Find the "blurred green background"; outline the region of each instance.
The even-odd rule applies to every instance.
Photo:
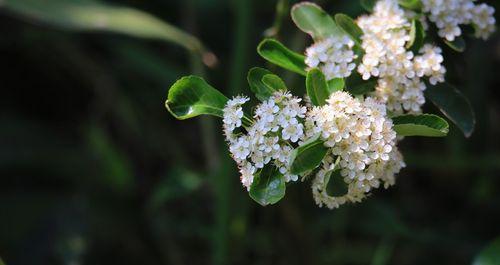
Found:
[[[250,94],[246,81],[246,72],[252,66],[266,66],[254,50],[264,35],[276,37],[296,51],[302,51],[311,40],[294,27],[288,12],[294,1],[248,0],[132,0],[96,2],[91,0],[1,0],[0,5],[0,88],[0,255],[7,265],[42,264],[333,264],[472,264],[475,256],[500,234],[500,36],[498,32],[487,42],[469,39],[466,53],[459,54],[444,48],[449,81],[470,98],[476,112],[477,126],[472,138],[466,139],[454,126],[448,138],[408,138],[401,145],[408,167],[402,171],[394,188],[377,191],[364,203],[344,206],[334,211],[318,208],[314,203],[308,183],[290,185],[284,200],[275,206],[262,207],[251,200],[242,186],[222,138],[220,120],[208,117],[177,122],[163,107],[168,88],[180,76],[194,73],[203,76],[226,95]],[[363,12],[357,0],[326,0],[317,2],[329,12],[343,12],[355,17]],[[302,78],[267,65],[272,71],[281,74],[298,95],[303,92]],[[500,244],[489,252],[500,255]],[[500,8],[500,1],[492,0],[488,4]]]

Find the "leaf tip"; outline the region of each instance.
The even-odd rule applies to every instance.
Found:
[[[316,8],[323,9],[317,4],[312,2],[306,1],[302,1],[304,2],[300,2],[293,5],[291,9],[292,12],[298,8],[305,6],[311,6]]]
[[[258,54],[262,56],[264,56],[262,52],[263,46],[269,44],[270,42],[274,42],[276,41],[272,38],[264,38],[262,41],[261,40],[257,46],[257,50],[256,48]]]

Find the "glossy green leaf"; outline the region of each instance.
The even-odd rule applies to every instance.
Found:
[[[284,82],[280,77],[274,74],[267,74],[263,76],[262,81],[265,86],[274,91],[287,90],[286,84]]]
[[[412,22],[410,32],[410,39],[406,45],[406,49],[411,49],[412,51],[417,52],[420,50],[424,43],[425,35],[425,31],[422,24],[419,20],[413,19]]]
[[[299,175],[314,169],[319,166],[319,165],[325,156],[328,150],[328,148],[324,146],[324,142],[320,138],[319,134],[311,138],[295,149],[291,152],[290,161],[290,170],[292,174]]]
[[[398,0],[399,5],[405,8],[410,9],[417,11],[420,11],[422,8],[422,4],[421,0]]]
[[[431,114],[412,115],[408,114],[409,115],[405,115],[397,116],[392,118],[394,125],[394,129],[398,135],[403,136],[419,136],[438,137],[442,137],[447,135],[449,129],[449,125],[445,120],[438,116]]]
[[[328,85],[328,89],[330,94],[334,92],[343,90],[345,86],[345,82],[343,78],[335,78],[327,81]]]
[[[140,38],[158,39],[177,44],[189,50],[202,52],[204,48],[200,41],[194,37],[150,14],[137,9],[106,4],[102,2],[90,0],[3,0],[0,6],[13,13],[36,20],[48,25],[63,28],[68,30],[87,31],[105,31],[118,33]]]
[[[475,125],[475,114],[469,101],[457,88],[445,83],[434,86],[429,86],[425,92],[425,96],[433,102],[441,111],[448,118],[461,129],[465,136],[468,137],[473,133]]]
[[[291,15],[292,19],[299,29],[310,35],[316,41],[324,39],[328,37],[343,34],[336,24],[332,17],[323,10],[322,8],[315,4],[310,2],[302,2],[293,6],[291,11]]]
[[[283,175],[279,171],[276,167],[270,165],[266,165],[261,171],[261,172],[255,175],[253,182],[250,188],[249,193],[250,197],[261,205],[264,206],[276,203],[284,197],[286,189],[285,180]]]
[[[223,109],[228,99],[220,92],[205,82],[202,78],[195,76],[186,76],[175,82],[171,87],[168,93],[168,97],[165,104],[167,108],[174,117],[181,120],[191,118],[199,115],[206,114],[221,117],[223,117]]]
[[[249,85],[250,89],[255,95],[259,100],[263,101],[268,99],[276,90],[263,83],[262,79],[266,75],[271,74],[273,73],[268,70],[263,68],[257,67],[253,67],[255,68],[250,69],[248,73],[247,78]]]
[[[311,100],[312,104],[316,106],[321,106],[325,104],[330,95],[329,87],[324,75],[318,68],[314,68],[307,72],[306,81],[306,90],[308,95]]]
[[[452,41],[444,40],[445,44],[451,48],[452,49],[458,52],[464,52],[466,47],[466,44],[464,39],[460,36],[457,36],[454,41]]]
[[[360,0],[360,3],[361,5],[366,11],[371,12],[373,11],[374,7],[377,2],[377,0]]]
[[[473,265],[496,265],[500,264],[500,238],[496,238],[493,242],[489,243],[475,258],[472,264]]]
[[[279,66],[283,68],[291,71],[305,76],[306,72],[305,70],[307,66],[304,61],[305,57],[302,55],[294,52],[290,50],[278,41],[273,39],[264,39],[258,46],[257,51],[259,55],[268,61]]]
[[[338,27],[342,29],[346,34],[350,36],[353,41],[359,46],[361,46],[361,42],[362,42],[361,38],[363,34],[363,33],[362,29],[358,26],[352,18],[344,14],[339,13],[335,15],[335,21]]]
[[[326,188],[325,186],[328,195],[332,196],[336,196],[336,197],[345,195],[348,191],[348,185],[349,184],[345,183],[344,178],[341,174],[339,169],[335,169],[326,176],[324,181]]]

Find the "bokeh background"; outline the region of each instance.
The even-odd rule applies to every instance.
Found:
[[[500,235],[500,36],[498,32],[487,42],[468,38],[466,53],[457,53],[444,48],[449,81],[469,97],[476,113],[477,125],[474,135],[467,140],[454,126],[448,138],[407,138],[401,147],[408,165],[399,176],[396,187],[376,192],[365,202],[330,211],[315,206],[308,183],[288,185],[286,197],[278,205],[262,207],[251,200],[239,182],[235,164],[231,161],[222,137],[220,120],[209,117],[177,122],[163,106],[169,86],[182,75],[200,74],[226,95],[250,94],[246,81],[246,71],[253,66],[266,66],[283,77],[297,95],[303,92],[302,78],[266,64],[255,52],[256,46],[265,35],[274,36],[296,51],[302,51],[311,40],[294,27],[288,12],[294,1],[248,0],[118,0],[97,2],[90,0],[1,0],[0,5],[0,244],[0,255],[7,265],[42,264],[274,264],[472,264],[475,256]],[[316,2],[330,12],[341,12],[356,16],[363,12],[357,0],[325,0]],[[169,25],[196,36],[197,40],[173,29]],[[500,9],[500,1],[490,0],[489,4]],[[428,112],[435,112],[432,106],[426,106]],[[489,252],[500,255],[500,248]]]

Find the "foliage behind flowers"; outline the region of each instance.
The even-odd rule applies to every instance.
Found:
[[[483,5],[474,6],[473,1],[443,1],[455,9],[431,9],[438,1],[409,1],[382,0],[364,2],[371,14],[362,16],[355,20],[341,13],[331,17],[317,5],[307,2],[299,3],[292,8],[291,15],[297,26],[312,37],[315,43],[305,51],[305,56],[295,53],[276,40],[265,39],[258,47],[259,54],[269,61],[293,72],[305,75],[306,100],[291,95],[283,80],[266,69],[253,67],[248,74],[249,86],[261,102],[252,115],[246,114],[242,107],[250,98],[239,96],[229,100],[200,79],[182,79],[174,84],[169,93],[166,105],[173,115],[180,119],[206,114],[223,117],[224,131],[230,151],[240,170],[241,181],[253,199],[263,205],[276,203],[285,195],[286,183],[312,177],[312,192],[317,205],[335,208],[347,202],[359,202],[373,189],[382,185],[387,188],[395,183],[395,175],[406,165],[396,145],[405,136],[445,136],[448,132],[448,123],[437,115],[421,114],[426,95],[451,120],[461,128],[466,136],[471,135],[474,125],[474,116],[468,102],[460,92],[447,85],[435,86],[445,82],[446,70],[442,64],[444,60],[441,48],[433,44],[432,31],[426,21],[426,15],[438,28],[437,35],[447,38],[444,43],[458,51],[464,49],[463,44],[454,42],[460,34],[458,24],[473,24],[476,29],[476,36],[485,37],[493,31],[494,21],[490,7]],[[335,181],[334,186],[343,189],[342,193],[329,194],[328,185],[333,176],[341,176],[343,183]],[[453,99],[459,107],[450,105],[448,99]]]

